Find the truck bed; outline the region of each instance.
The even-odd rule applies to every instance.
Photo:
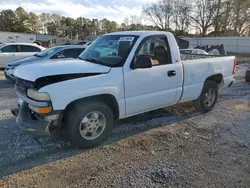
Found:
[[[184,61],[198,59],[207,59],[212,58],[227,57],[225,56],[211,55],[205,55],[191,54],[181,54],[180,57],[181,55],[181,60]]]
[[[226,88],[230,84],[233,79],[233,73],[235,56],[219,56],[195,55],[191,55],[193,59],[190,59],[182,61],[183,71],[184,75],[183,76],[184,83],[183,81],[183,93],[181,99],[182,102],[185,101],[193,100],[194,98],[198,98],[200,94],[203,87],[203,85],[207,78],[208,78],[213,75],[218,75],[218,80],[222,78],[221,82],[220,87]]]

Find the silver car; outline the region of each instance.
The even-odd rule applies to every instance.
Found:
[[[20,65],[27,63],[33,63],[37,61],[39,62],[40,61],[51,59],[71,58],[76,58],[88,47],[85,45],[66,45],[64,46],[59,46],[53,47],[41,52],[36,54],[32,56],[27,57],[16,60],[8,64],[4,72],[5,74],[5,78],[11,81],[13,81],[15,80],[14,73],[15,68],[19,66]]]

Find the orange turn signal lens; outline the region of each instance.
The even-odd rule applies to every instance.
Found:
[[[52,109],[51,107],[45,107],[41,108],[38,108],[38,113],[45,114],[49,113],[53,110]]]

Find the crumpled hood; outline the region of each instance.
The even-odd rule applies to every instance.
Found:
[[[51,62],[51,60],[28,64],[23,65],[17,68],[14,73],[14,76],[22,79],[30,81],[34,81],[38,79],[38,78],[55,75],[73,74],[86,73],[105,73],[109,72],[111,68],[106,66],[101,65],[77,59],[69,59],[67,60],[58,60]]]
[[[9,64],[9,65],[14,66],[19,66],[19,65],[33,61],[41,60],[41,58],[40,57],[32,56],[28,56],[30,57],[26,57],[24,58],[18,59],[10,63]]]

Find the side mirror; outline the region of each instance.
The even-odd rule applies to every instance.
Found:
[[[131,68],[133,69],[142,68],[151,68],[152,66],[152,59],[150,57],[146,56],[138,56],[135,61]]]
[[[60,54],[56,57],[59,58],[64,58],[66,57],[62,54]]]

